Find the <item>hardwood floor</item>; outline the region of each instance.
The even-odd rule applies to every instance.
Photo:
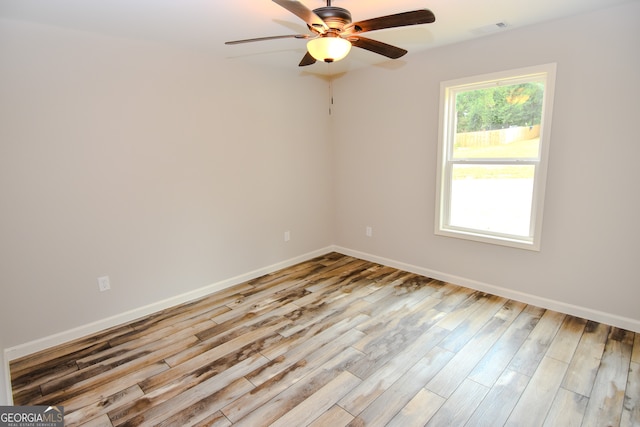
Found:
[[[10,363],[15,405],[64,405],[66,426],[188,426],[346,426],[640,426],[640,334],[479,292],[339,254],[331,253],[154,315]]]

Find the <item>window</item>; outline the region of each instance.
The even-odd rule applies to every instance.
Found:
[[[436,219],[435,234],[535,250],[539,250],[552,108],[555,77],[555,63],[451,81],[441,82],[440,128],[438,158]]]

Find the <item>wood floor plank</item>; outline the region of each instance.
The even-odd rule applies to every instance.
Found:
[[[543,309],[535,308],[537,309],[525,308],[524,304],[514,304],[512,311],[518,315],[509,326],[505,332],[477,364],[469,375],[469,378],[488,387],[492,386],[502,374],[544,313]]]
[[[206,354],[210,356],[212,351],[219,353],[226,351],[231,351],[239,346],[245,345],[253,339],[273,333],[275,331],[285,327],[290,321],[284,316],[296,309],[295,305],[289,303],[256,317],[251,316],[243,322],[237,323],[233,325],[225,323],[221,328],[213,327],[202,333],[196,334],[200,341],[197,345],[187,347],[182,351],[166,359],[167,364],[171,366],[177,366],[185,362],[193,360]],[[211,329],[215,329],[215,333],[210,333]]]
[[[233,389],[231,393],[238,387],[245,387],[246,391],[252,390],[252,385],[245,379],[241,377],[255,369],[267,360],[259,355],[255,355],[235,365],[230,369],[224,370],[199,382],[194,381],[190,383],[182,384],[183,390],[179,393],[173,393],[169,399],[159,400],[157,404],[145,409],[123,422],[124,418],[120,416],[116,424],[124,427],[137,426],[155,426],[164,422],[174,416],[183,416],[182,411],[189,411],[190,407],[212,396],[219,398],[224,402],[226,397],[219,397],[228,395],[228,387]]]
[[[531,378],[512,370],[506,370],[497,380],[486,396],[467,422],[464,427],[491,427],[504,425],[507,419],[520,398]]]
[[[132,347],[123,352],[116,353],[115,357],[101,359],[92,364],[86,364],[83,362],[78,361],[83,367],[69,374],[60,377],[46,383],[41,386],[41,390],[44,396],[48,397],[59,389],[63,389],[85,380],[97,377],[99,374],[111,372],[114,368],[125,365],[130,366],[135,369],[136,363],[146,356],[146,362],[161,361],[168,357],[179,351],[183,348],[191,345],[198,341],[195,336],[190,335],[183,338],[179,337],[175,337],[166,338],[142,345],[138,348]],[[106,352],[107,357],[113,354],[110,352]],[[151,353],[154,357],[150,357]]]
[[[558,426],[569,427],[577,427],[581,426],[586,408],[589,399],[586,397],[560,387],[548,414],[544,422],[543,427],[554,427]]]
[[[340,335],[351,329],[355,329],[361,323],[369,319],[368,315],[361,313],[361,309],[369,304],[362,301],[352,304],[340,311],[336,311],[329,316],[323,318],[323,321],[310,326],[306,329],[298,331],[292,335],[288,335],[277,342],[272,343],[267,347],[261,351],[264,356],[273,360],[290,351],[296,349],[303,351],[310,351],[304,348],[308,342],[311,346],[322,345],[329,339],[334,339]],[[282,329],[278,332],[281,336]],[[326,335],[334,337],[330,338]]]
[[[222,412],[231,420],[235,422],[239,420],[277,396],[296,383],[314,372],[318,366],[322,366],[343,354],[352,350],[351,345],[362,334],[358,331],[352,330],[337,338],[316,349],[306,348],[307,353],[302,353],[296,349],[292,354],[285,354],[281,360],[274,360],[246,376],[256,387],[252,392],[241,397],[223,408]]]
[[[453,425],[501,427],[506,425],[585,426],[640,426],[640,339],[638,334],[436,280],[394,268],[336,253],[329,253],[151,315],[9,362],[15,405],[64,405],[66,426],[267,426],[271,424],[325,426],[372,426]]]
[[[63,364],[69,360],[75,361],[79,354],[90,354],[101,349],[109,346],[108,341],[120,335],[129,333],[132,328],[128,325],[122,325],[85,337],[48,349],[11,361],[11,372],[14,379],[18,380],[26,370],[31,377],[36,372],[46,366],[51,368],[58,364]]]
[[[227,427],[232,425],[232,423],[219,411],[211,414],[201,421],[193,425],[193,427]]]
[[[457,352],[467,344],[478,332],[482,328],[486,325],[507,302],[505,298],[483,294],[477,303],[477,309],[454,329],[439,345],[451,351]]]
[[[444,364],[450,359],[451,355],[449,351],[436,347],[423,358],[414,365],[409,368],[401,377],[382,392],[374,401],[361,411],[358,415],[349,425],[354,426],[366,425],[367,426],[383,426],[388,422],[399,412],[406,406],[413,396],[418,393],[435,373],[439,371]],[[343,406],[351,413],[355,415],[353,408]]]
[[[294,425],[307,425],[321,416],[323,412],[327,411],[335,405],[342,396],[361,382],[359,378],[347,371],[344,371],[328,383],[271,424],[272,427],[288,427]]]
[[[349,348],[326,363],[318,367],[308,374],[301,380],[295,382],[289,387],[271,399],[265,404],[257,408],[246,416],[237,421],[236,425],[241,426],[252,427],[262,425],[268,425],[284,415],[314,393],[345,371],[347,366],[355,362],[363,355],[356,350]]]
[[[435,293],[436,289],[432,284],[432,280],[425,278],[420,279],[414,274],[406,274],[397,277],[390,283],[386,286],[378,289],[370,295],[365,298],[366,301],[377,304],[371,306],[375,309],[370,313],[372,317],[376,317],[399,310],[403,307],[409,310],[415,305],[420,303],[429,296]]]
[[[571,361],[566,375],[562,383],[562,387],[573,392],[589,397],[600,365],[606,342],[608,338],[610,327],[606,325],[593,322],[587,322],[585,329]]]
[[[106,414],[98,417],[94,418],[87,422],[80,425],[82,426],[79,427],[112,427],[112,424],[110,420]]]
[[[202,320],[197,323],[174,328],[162,329],[160,333],[153,333],[148,336],[143,336],[135,338],[116,344],[110,343],[110,348],[77,359],[75,362],[79,370],[82,370],[100,364],[116,364],[127,359],[135,358],[136,354],[153,352],[157,348],[165,346],[173,342],[185,340],[185,346],[188,347],[193,340],[198,341],[196,334],[200,331],[209,327],[211,323],[209,320]]]
[[[345,260],[334,265],[322,271],[307,278],[308,283],[304,287],[312,292],[317,292],[328,287],[337,286],[351,281],[353,277],[357,277],[374,273],[373,265],[362,260],[345,258]]]
[[[620,426],[623,427],[640,426],[640,363],[631,362],[628,377],[627,385],[625,393],[623,409]],[[638,339],[638,335],[636,332],[636,342]]]
[[[401,411],[393,417],[386,427],[421,427],[425,425],[446,401],[446,399],[423,388],[401,409]]]
[[[585,412],[584,427],[593,427],[615,425],[620,425],[624,401],[633,343],[633,333],[618,328],[612,327],[610,331],[603,355],[600,368],[596,376],[592,393]],[[600,403],[607,402],[606,406]]]
[[[154,421],[153,425],[159,427],[181,426],[185,427],[195,425],[208,419],[211,413],[218,414],[222,407],[254,389],[253,385],[243,377],[240,377],[223,388],[218,391],[207,390],[201,399],[180,410],[173,407],[171,409],[172,415],[161,417],[159,421]],[[174,401],[169,401],[171,405]]]
[[[268,362],[259,352],[239,360],[233,355],[218,360],[213,364],[202,369],[191,372],[189,377],[181,377],[165,383],[145,393],[143,398],[109,411],[109,416],[115,425],[124,424],[133,418],[138,417],[143,413],[161,405],[194,387],[202,383],[211,384],[211,381],[221,384],[223,380],[230,384],[239,374],[245,374]]]
[[[371,318],[357,327],[357,328],[372,338],[367,341],[362,343],[362,347],[374,341],[384,334],[386,330],[396,327],[402,322],[407,323],[404,319],[404,315],[422,316],[424,322],[428,322],[433,324],[443,317],[444,313],[432,308],[439,303],[439,300],[427,296],[411,308],[404,306],[398,306],[397,304],[385,305],[383,310],[379,310],[380,304],[373,304],[376,308],[375,312],[372,310],[365,311]],[[432,314],[423,316],[418,312],[427,312],[428,310]]]
[[[168,366],[162,362],[156,362],[152,364],[144,364],[140,369],[133,371],[127,369],[121,370],[115,369],[107,375],[100,374],[96,377],[83,381],[49,396],[45,401],[35,403],[38,404],[47,404],[52,401],[56,405],[62,405],[70,413],[83,407],[91,405],[102,399],[102,396],[111,396],[119,392],[135,385],[145,378],[155,375],[166,370]]]
[[[311,423],[310,422],[309,427],[339,427],[348,425],[348,423],[352,421],[354,417],[345,410],[336,404]]]
[[[400,352],[376,372],[365,379],[338,403],[352,414],[358,414],[390,387],[411,367],[425,356],[433,366],[440,366],[453,357],[453,353],[441,349],[433,350],[438,343],[446,335],[447,331],[438,327],[433,327],[428,330],[411,344]]]
[[[509,365],[509,369],[515,370],[529,376],[533,375],[555,337],[557,332],[565,318],[564,314],[549,310],[547,310],[534,328]]]
[[[351,292],[351,286],[358,286],[355,282],[338,291],[330,292],[315,292],[309,295],[310,298],[303,297],[295,303],[299,308],[289,316],[291,323],[283,328],[279,333],[285,337],[289,337],[301,331],[307,330],[317,324],[322,324],[337,316],[351,309],[351,305],[358,304],[362,307],[369,306],[363,297],[369,294],[369,289],[364,286],[360,286],[357,291]]]
[[[130,343],[140,339],[140,342],[147,342],[160,339],[169,336],[178,331],[179,330],[171,325],[156,329],[152,329],[148,331],[144,330],[135,330],[133,329],[129,332],[117,336],[109,340],[110,347],[115,347],[125,343]]]
[[[264,287],[249,295],[226,304],[227,307],[239,312],[253,310],[258,310],[263,307],[274,305],[283,305],[289,302],[296,300],[310,292],[303,287],[307,282],[306,280],[287,277],[283,277],[270,283],[269,287]]]
[[[387,323],[384,328],[380,328],[374,334],[371,330],[369,335],[354,345],[355,348],[363,352],[366,356],[357,366],[350,368],[351,372],[361,378],[366,378],[374,373],[392,359],[404,348],[409,346],[423,334],[423,330],[428,328],[433,324],[441,317],[442,313],[434,310],[422,311],[419,310],[412,313],[406,313],[400,317],[401,321]]]
[[[218,346],[189,360],[171,367],[165,371],[159,374],[149,378],[139,384],[145,393],[147,393],[166,384],[177,380],[186,381],[192,380],[196,378],[200,379],[204,376],[212,376],[222,369],[234,366],[235,361],[250,357],[259,352],[259,348],[254,348],[255,341],[271,336],[287,321],[282,319],[281,321],[237,337]],[[243,353],[242,349],[250,345],[253,350],[248,353]]]
[[[87,405],[83,406],[76,410],[65,414],[65,425],[69,427],[81,425],[87,420],[108,417],[107,414],[125,405],[129,405],[133,404],[144,396],[144,393],[137,384],[123,390]],[[65,408],[67,411],[71,408]],[[111,420],[108,424],[111,425]]]
[[[631,361],[635,363],[640,363],[640,333],[636,332],[635,335],[634,339],[634,343],[632,353],[632,357]]]
[[[546,355],[547,357],[551,357],[569,364],[574,354],[582,335],[587,322],[586,319],[583,319],[572,316],[566,316],[559,330],[548,349]]]
[[[40,386],[45,383],[55,380],[59,377],[69,375],[78,371],[78,367],[74,360],[70,360],[61,365],[41,367],[34,367],[34,373],[32,377],[28,372],[19,376],[12,382],[13,386],[13,394],[14,402],[23,402],[26,404],[33,402],[42,401],[42,394]]]
[[[110,348],[109,342],[93,342],[89,344],[81,340],[82,344],[75,345],[64,345],[62,350],[52,350],[50,355],[51,359],[47,360],[42,359],[47,356],[41,352],[31,357],[23,358],[11,363],[12,386],[14,394],[18,401],[27,402],[35,401],[41,397],[41,393],[39,386],[50,381],[54,380],[60,376],[67,375],[78,370],[77,359],[88,355],[99,353]]]
[[[559,361],[550,357],[544,357],[540,363],[504,426],[532,427],[541,426],[544,422],[547,414],[560,387],[561,382],[568,367],[567,363]]]
[[[352,321],[348,321],[338,324],[335,328],[331,328],[326,330],[312,338],[313,345],[307,346],[297,346],[273,359],[261,369],[250,373],[247,377],[251,382],[257,386],[261,385],[276,376],[280,375],[281,372],[302,361],[310,367],[326,362],[331,357],[341,352],[350,347],[362,337],[363,333],[354,328],[348,327],[357,323],[359,317],[355,317]]]
[[[456,306],[452,307],[451,308],[448,315],[438,322],[437,326],[453,331],[461,325],[464,321],[468,321],[472,316],[483,304],[488,296],[488,294],[478,292],[474,292]]]
[[[130,323],[129,325],[132,329],[150,332],[165,328],[169,326],[185,325],[190,322],[197,322],[203,319],[209,319],[220,314],[231,310],[229,307],[225,306],[221,300],[230,291],[226,290],[216,295],[216,298],[208,298],[204,297],[194,301],[183,304],[177,307],[169,308],[137,320]],[[233,291],[234,294],[243,290],[250,289],[253,287],[246,286],[240,286]]]
[[[426,426],[463,426],[474,412],[489,391],[487,387],[473,381],[466,379],[456,390],[427,423]]]
[[[473,294],[477,293],[477,291],[447,283],[431,295],[433,298],[440,299],[440,304],[434,307],[435,308],[440,311],[447,312],[451,312]]]
[[[452,359],[426,386],[427,389],[444,397],[449,398],[458,387],[464,381],[474,368],[504,332],[510,324],[502,319],[495,317],[488,322],[484,326],[467,344],[458,351]]]

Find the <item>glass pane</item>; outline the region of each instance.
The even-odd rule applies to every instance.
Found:
[[[493,165],[453,165],[453,174],[451,195],[450,226],[460,227],[482,231],[528,237],[530,232],[530,224],[535,166],[530,165],[497,166]]]
[[[539,158],[539,141],[543,102],[544,84],[538,81],[520,84],[508,85],[460,92],[456,93],[456,132],[452,158]]]

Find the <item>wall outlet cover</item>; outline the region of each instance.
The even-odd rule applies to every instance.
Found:
[[[110,289],[110,280],[108,276],[100,276],[102,277],[98,277],[97,281],[98,281],[99,290],[102,292],[106,291]]]

